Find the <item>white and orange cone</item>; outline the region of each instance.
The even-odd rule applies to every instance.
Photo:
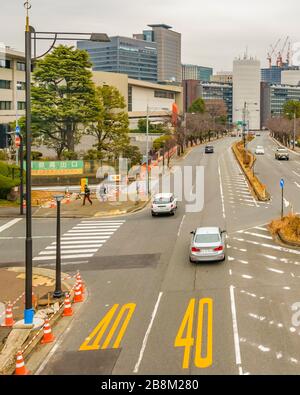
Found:
[[[41,344],[44,344],[53,342],[55,339],[54,335],[52,333],[51,327],[49,321],[49,319],[46,319],[44,325],[44,335],[42,341],[41,339]]]
[[[6,308],[5,317],[4,325],[3,323],[2,326],[8,327],[12,327],[14,324],[15,323],[13,319],[13,315],[12,306],[10,302],[9,302]]]
[[[56,204],[54,199],[52,197],[51,202],[50,208],[56,208]]]
[[[70,298],[68,294],[66,294],[64,304],[64,310],[62,316],[72,316],[73,314],[73,310],[71,305]]]
[[[70,202],[70,193],[67,193],[66,202],[66,204],[70,204],[71,200]]]
[[[15,375],[26,375],[30,374],[30,373],[25,366],[24,360],[23,358],[22,351],[20,351],[17,353],[16,360],[16,364]]]
[[[83,302],[83,298],[81,290],[81,286],[80,283],[76,283],[75,291],[74,294],[75,294],[74,297],[74,303],[78,303]]]
[[[81,287],[81,292],[83,295],[85,291],[84,287],[84,283],[82,279],[79,271],[78,271],[76,276],[76,280],[78,284],[79,283]]]

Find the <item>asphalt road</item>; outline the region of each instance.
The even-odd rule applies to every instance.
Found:
[[[79,269],[89,289],[88,299],[60,344],[38,373],[111,374],[300,374],[299,329],[293,325],[292,305],[300,300],[299,284],[300,276],[300,251],[279,246],[273,241],[266,228],[271,219],[280,215],[280,194],[279,181],[282,176],[286,182],[286,201],[300,212],[299,187],[295,184],[300,182],[300,159],[295,154],[290,162],[275,162],[273,149],[276,144],[265,133],[250,145],[265,145],[266,155],[257,159],[256,170],[272,195],[272,202],[260,203],[255,201],[231,151],[232,137],[214,142],[215,154],[206,156],[202,147],[194,148],[172,173],[171,180],[176,179],[176,191],[181,191],[176,175],[183,170],[183,166],[204,166],[204,185],[196,185],[195,174],[174,217],[151,218],[150,209],[117,219],[63,220],[63,271],[72,273]],[[228,231],[228,251],[226,262],[196,265],[188,262],[190,232],[198,226],[220,226]],[[36,219],[34,223],[34,265],[42,267],[54,267],[55,219]],[[24,219],[8,228],[1,230],[8,220],[0,219],[1,266],[22,264],[24,255]],[[197,196],[205,195],[203,209],[199,212],[190,213],[185,210],[188,199],[197,189]]]

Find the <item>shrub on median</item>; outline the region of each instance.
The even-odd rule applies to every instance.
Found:
[[[269,228],[272,234],[277,234],[279,233],[283,235],[286,240],[290,241],[300,243],[300,217],[294,214],[290,214],[281,219],[275,220],[270,223]]]

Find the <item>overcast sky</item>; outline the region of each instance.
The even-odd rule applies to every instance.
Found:
[[[37,30],[44,31],[51,30],[66,31],[105,32],[109,35],[121,35],[130,36],[141,31],[146,28],[147,24],[156,23],[164,23],[173,26],[174,30],[182,33],[182,62],[214,67],[215,71],[232,70],[232,60],[236,57],[243,54],[247,46],[250,55],[255,56],[261,60],[263,67],[267,64],[266,55],[270,45],[275,43],[278,38],[282,38],[282,43],[288,35],[294,43],[300,41],[300,4],[299,0],[120,0],[30,0],[32,5],[31,14],[31,23]],[[0,41],[19,50],[24,50],[23,40],[24,18],[25,12],[23,6],[24,0],[0,0]]]

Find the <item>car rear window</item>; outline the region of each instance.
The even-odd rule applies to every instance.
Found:
[[[198,234],[200,235],[196,235],[195,240],[196,243],[215,243],[220,242],[220,238],[219,234]]]
[[[166,204],[171,202],[171,199],[169,198],[160,198],[158,199],[154,199],[154,204]]]

